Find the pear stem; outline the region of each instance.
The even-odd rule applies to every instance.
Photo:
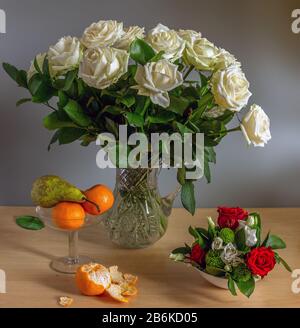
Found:
[[[86,198],[85,197],[85,201],[89,202],[90,203],[96,207],[98,212],[100,212],[101,211],[99,205],[92,201]]]

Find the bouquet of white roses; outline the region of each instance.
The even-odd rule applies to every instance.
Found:
[[[87,27],[80,38],[68,36],[62,38],[47,51],[36,56],[27,72],[19,69],[7,63],[2,64],[5,70],[20,86],[29,90],[30,97],[18,101],[17,106],[29,101],[46,105],[52,111],[43,120],[44,128],[55,131],[49,146],[55,143],[67,144],[79,139],[84,147],[95,140],[100,133],[111,132],[118,140],[118,129],[120,125],[127,125],[129,135],[135,132],[142,132],[148,136],[154,133],[203,133],[205,146],[204,161],[204,173],[208,181],[211,181],[209,163],[215,163],[216,159],[214,148],[230,131],[242,131],[248,143],[263,147],[271,137],[269,129],[270,125],[269,119],[260,106],[252,105],[242,121],[238,121],[237,125],[227,129],[227,125],[242,108],[246,106],[251,95],[248,82],[239,63],[232,54],[210,42],[198,32],[190,30],[174,30],[160,24],[145,34],[144,28],[133,26],[124,28],[122,23],[110,20],[94,23]],[[185,179],[185,167],[178,168],[178,180],[182,186],[182,200],[184,207],[193,213],[195,208],[193,181]],[[190,73],[195,72],[192,80]]]

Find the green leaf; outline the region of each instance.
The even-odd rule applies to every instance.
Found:
[[[183,97],[177,97],[173,95],[170,95],[170,103],[169,107],[166,108],[167,111],[169,111],[173,112],[182,116],[187,108],[188,108],[189,103],[188,99],[187,99]]]
[[[55,92],[55,90],[45,81],[44,81],[40,75],[36,74],[30,79],[28,88],[33,97],[32,96],[32,101],[38,103],[44,103],[48,101],[54,96]]]
[[[105,117],[105,125],[108,131],[110,132],[117,138],[119,133],[118,126],[116,122],[107,117]]]
[[[109,113],[113,115],[118,115],[122,114],[123,110],[122,108],[117,106],[113,106],[109,105],[110,106],[106,106],[101,113],[105,112]]]
[[[286,248],[286,244],[285,243],[282,239],[275,235],[269,235],[267,239],[264,244],[265,247],[271,247],[273,249],[282,249]]]
[[[204,175],[207,181],[207,183],[210,183],[211,181],[211,175],[209,163],[206,161],[204,161]]]
[[[35,57],[34,60],[34,67],[37,72],[41,75],[43,74],[37,61],[37,57]]]
[[[58,112],[52,112],[43,119],[43,126],[49,130],[54,130],[65,127],[76,127],[76,124],[75,124],[69,119],[63,120],[60,119],[59,116]]]
[[[71,70],[73,71],[69,71],[66,76],[64,83],[63,91],[68,91],[71,87],[75,78],[76,78],[77,74],[77,70]]]
[[[268,239],[270,235],[270,231],[269,231],[262,243],[261,246],[265,246]]]
[[[184,125],[178,122],[176,122],[176,124],[177,128],[182,135],[184,135],[184,133],[192,133],[193,131]]]
[[[16,104],[17,107],[22,105],[23,104],[31,101],[33,99],[29,98],[23,98],[19,100],[18,100]]]
[[[238,250],[243,251],[246,249],[247,249],[246,242],[245,233],[244,229],[242,229],[238,230],[235,234],[235,240]]]
[[[4,63],[2,64],[3,68],[8,75],[15,81],[17,82],[18,74],[19,71],[18,70],[16,67],[8,63]]]
[[[186,170],[185,167],[181,167],[183,168],[178,168],[177,171],[177,181],[181,184],[179,185],[184,185],[185,183]]]
[[[236,290],[235,287],[235,283],[231,276],[229,274],[228,279],[228,288],[231,293],[233,296],[237,296]]]
[[[27,88],[27,72],[23,70],[19,70],[14,66],[8,63],[3,63],[2,66],[6,73],[21,87]]]
[[[280,260],[280,263],[284,266],[287,271],[292,272],[292,271],[291,267],[286,263],[288,262],[286,262],[280,257],[279,256]]]
[[[148,115],[147,120],[150,123],[156,124],[157,122],[158,124],[160,123],[162,124],[167,123],[174,120],[176,116],[175,115],[174,113],[167,111],[162,110],[158,112],[157,115],[153,116]]]
[[[87,115],[80,105],[75,101],[71,99],[70,99],[67,104],[64,108],[64,111],[67,113],[71,120],[73,120],[76,124],[80,126],[85,127],[89,126],[92,122],[91,118]]]
[[[48,151],[50,151],[52,145],[58,141],[59,135],[59,130],[55,131],[55,132],[52,137],[47,148]]]
[[[206,266],[205,271],[210,274],[216,276],[224,276],[224,275],[226,271],[222,269],[210,266]]]
[[[172,252],[172,254],[185,254],[183,255],[188,254],[190,253],[190,249],[187,247],[181,247],[174,249]]]
[[[27,79],[27,72],[23,70],[19,70],[17,78],[17,82],[19,86],[27,89],[28,88]]]
[[[137,39],[131,43],[130,50],[130,57],[135,61],[142,65],[144,65],[152,59],[156,54],[152,47],[144,41],[140,39]]]
[[[47,56],[46,56],[43,62],[42,70],[43,74],[47,77],[50,77],[49,66],[49,62]]]
[[[144,123],[144,118],[140,115],[135,113],[129,112],[125,114],[129,124],[138,127],[143,127]]]
[[[196,204],[194,190],[194,186],[192,181],[186,181],[184,185],[182,185],[181,192],[181,200],[183,205],[185,209],[191,213],[193,215],[195,214]]]
[[[40,230],[44,228],[45,226],[43,222],[38,218],[33,216],[20,216],[16,218],[16,223],[21,227],[28,230]]]
[[[135,113],[140,114],[142,116],[144,116],[145,113],[151,103],[151,101],[149,97],[141,96],[137,96],[136,99],[136,104]]]
[[[152,62],[156,62],[162,59],[164,54],[165,54],[165,51],[160,51],[153,57],[152,57],[150,61]]]
[[[255,281],[253,277],[251,277],[248,281],[244,282],[245,281],[237,281],[236,284],[241,293],[245,295],[245,296],[249,298],[253,292],[255,288]]]
[[[127,95],[127,96],[122,97],[124,98],[119,99],[119,103],[120,103],[124,104],[127,108],[131,108],[135,103],[135,97],[131,95]]]
[[[196,239],[198,239],[200,236],[196,229],[191,226],[190,225],[188,231],[190,235],[194,237]]]
[[[58,92],[58,100],[59,98],[58,104],[57,104],[60,109],[63,109],[67,104],[69,100],[69,98],[66,94],[66,93],[60,90]]]
[[[208,241],[210,239],[208,231],[206,229],[199,227],[195,228],[195,229],[198,233],[200,235],[205,239]]]
[[[68,144],[73,142],[77,140],[85,134],[86,134],[86,130],[78,128],[66,127],[58,130],[58,140],[60,145],[64,144]]]

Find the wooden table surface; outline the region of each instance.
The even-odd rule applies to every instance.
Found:
[[[47,228],[40,231],[29,231],[19,228],[15,223],[15,216],[34,213],[34,209],[29,207],[0,207],[0,268],[6,272],[7,286],[7,294],[0,294],[0,307],[57,307],[57,297],[67,295],[74,298],[73,307],[254,307],[300,307],[300,294],[295,294],[291,292],[292,276],[283,267],[277,266],[272,273],[261,282],[257,284],[254,294],[248,299],[242,295],[235,297],[231,296],[229,292],[210,285],[201,277],[197,271],[180,263],[175,263],[168,259],[170,251],[186,242],[190,242],[191,238],[187,231],[189,225],[206,226],[206,216],[210,215],[216,219],[216,209],[199,209],[194,217],[190,216],[187,212],[181,209],[174,209],[169,221],[169,225],[167,233],[161,240],[150,248],[137,250],[125,250],[112,245],[106,236],[101,225],[85,229],[80,233],[79,246],[81,253],[90,256],[100,263],[108,266],[118,264],[121,271],[135,274],[139,276],[139,294],[127,304],[120,304],[106,296],[98,297],[88,297],[81,295],[76,288],[73,275],[55,273],[49,267],[49,261],[55,256],[65,256],[67,251],[67,238],[65,234]],[[270,228],[274,234],[278,234],[286,241],[288,248],[279,252],[293,268],[300,268],[300,209],[279,209],[256,209],[262,215],[265,234]]]

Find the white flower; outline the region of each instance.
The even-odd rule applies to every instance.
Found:
[[[215,224],[212,218],[211,217],[207,217],[208,225],[213,229],[214,229],[216,225]]]
[[[40,53],[35,57],[36,59],[37,64],[40,70],[42,71],[44,61],[47,54],[45,53]],[[27,81],[29,82],[30,79],[37,73],[38,73],[34,66],[34,61],[32,61],[29,69],[27,73]]]
[[[237,257],[238,257],[239,253],[235,246],[231,243],[228,243],[224,248],[220,256],[222,260],[225,264],[232,264]]]
[[[128,51],[132,42],[137,38],[141,38],[140,39],[144,38],[144,28],[142,28],[138,26],[132,26],[124,29],[124,33],[121,37],[113,46],[116,48],[126,50]]]
[[[256,105],[251,105],[250,109],[243,119],[240,127],[249,145],[252,143],[255,146],[263,147],[271,139],[270,126],[270,120],[269,118],[260,106]]]
[[[216,62],[216,57],[219,51],[217,47],[212,43],[205,38],[197,38],[191,43],[187,43],[183,56],[186,63],[193,66],[199,70],[213,70],[215,66]]]
[[[67,36],[62,38],[54,45],[49,47],[48,54],[49,66],[51,75],[54,76],[61,75],[77,67],[78,67],[80,61],[82,57],[82,52],[81,45],[79,41],[76,37]]]
[[[257,242],[256,229],[252,229],[250,225],[251,222],[240,220],[239,221],[239,225],[238,229],[244,229],[245,237],[245,242],[246,246],[252,247],[252,246],[256,245]]]
[[[123,29],[123,24],[113,20],[104,21],[102,20],[97,23],[93,23],[88,27],[85,30],[81,39],[81,43],[87,48],[93,48],[100,47],[111,46],[117,41],[118,41],[124,32]]]
[[[152,48],[157,52],[164,51],[163,58],[167,59],[171,61],[174,61],[182,56],[183,51],[185,47],[185,41],[179,36],[175,30],[171,30],[167,27],[159,23],[155,28],[150,31],[146,38],[147,43],[149,43]]]
[[[213,241],[211,246],[213,250],[218,250],[223,249],[223,241],[220,237],[216,237]]]
[[[182,39],[186,41],[186,43],[191,44],[196,40],[201,38],[202,37],[200,32],[197,32],[193,30],[186,30],[180,29],[177,33]]]
[[[222,70],[232,65],[241,66],[241,63],[237,61],[234,55],[223,49],[220,49],[219,52],[216,57],[216,62],[215,69],[218,70]]]
[[[245,232],[245,242],[246,246],[252,247],[256,245],[257,242],[256,229],[252,229],[248,226],[245,226],[244,230]]]
[[[138,90],[138,95],[149,96],[152,102],[161,106],[165,108],[169,106],[170,102],[168,91],[172,90],[183,83],[183,79],[182,75],[178,70],[178,66],[173,64],[164,59],[155,62],[148,63],[144,66],[139,65],[135,76],[135,80],[139,85],[132,87]]]
[[[249,90],[249,83],[246,78],[239,66],[233,65],[223,70],[219,70],[213,74],[211,83],[212,87],[212,92],[214,96],[215,102],[220,106],[233,111],[238,111],[242,109],[247,104],[251,94]]]
[[[93,49],[87,49],[84,53],[83,61],[81,62],[79,70],[79,77],[82,78],[85,83],[90,86],[99,89],[104,89],[117,82],[120,77],[127,72],[128,66],[129,55],[126,51],[118,49],[112,48],[97,48]]]

